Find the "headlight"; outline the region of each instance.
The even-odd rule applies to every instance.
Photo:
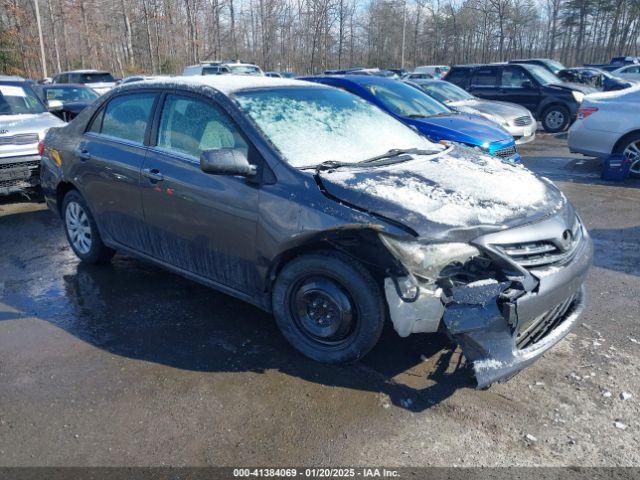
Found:
[[[448,266],[454,264],[463,264],[470,259],[482,254],[477,248],[465,243],[455,243],[423,244],[416,241],[404,241],[380,234],[380,239],[392,254],[410,273],[429,281],[435,281],[441,276],[441,272]]]
[[[504,127],[509,125],[507,121],[503,118],[489,113],[480,113],[482,116],[495,123]]]
[[[577,101],[575,102],[581,103],[584,98],[585,95],[581,92],[577,91],[572,91],[573,98]]]

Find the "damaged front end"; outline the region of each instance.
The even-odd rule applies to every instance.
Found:
[[[585,307],[585,297],[583,283],[592,260],[593,248],[587,233],[572,209],[568,218],[558,215],[537,223],[485,235],[467,243],[426,244],[419,241],[404,241],[381,235],[381,240],[403,267],[385,278],[385,293],[393,326],[401,337],[412,333],[444,330],[460,345],[465,356],[473,368],[478,388],[485,388],[495,382],[506,380],[532,363],[567,334]]]

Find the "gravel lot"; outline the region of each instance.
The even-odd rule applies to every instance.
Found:
[[[509,381],[482,392],[473,389],[459,365],[460,350],[452,351],[445,337],[419,334],[402,340],[389,328],[378,346],[360,365],[330,368],[305,359],[288,347],[271,317],[253,307],[142,262],[118,255],[110,267],[80,266],[66,243],[60,221],[40,203],[29,203],[18,197],[0,201],[0,466],[51,465],[332,465],[441,466],[524,465],[640,466],[640,181],[633,180],[621,185],[599,181],[599,161],[570,155],[565,140],[541,134],[534,143],[521,148],[526,165],[556,181],[576,206],[592,234],[596,248],[595,264],[588,279],[589,307],[573,333],[530,368]]]

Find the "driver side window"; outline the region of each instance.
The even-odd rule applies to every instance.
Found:
[[[177,95],[167,95],[161,116],[158,134],[157,146],[163,149],[198,159],[203,151],[213,149],[228,148],[239,149],[248,157],[248,146],[235,126],[223,111],[208,101],[192,97]]]
[[[523,87],[523,83],[527,82],[531,83],[531,79],[529,77],[522,69],[513,67],[504,67],[502,73],[502,79],[501,81],[502,87],[521,88]]]

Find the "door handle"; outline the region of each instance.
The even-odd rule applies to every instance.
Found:
[[[152,182],[150,183],[156,183],[164,180],[164,177],[158,169],[152,168],[154,169],[148,168],[142,170],[142,174],[146,177]]]
[[[76,151],[77,158],[78,157],[82,162],[87,161],[91,159],[92,158],[89,152],[86,148],[81,148]]]

